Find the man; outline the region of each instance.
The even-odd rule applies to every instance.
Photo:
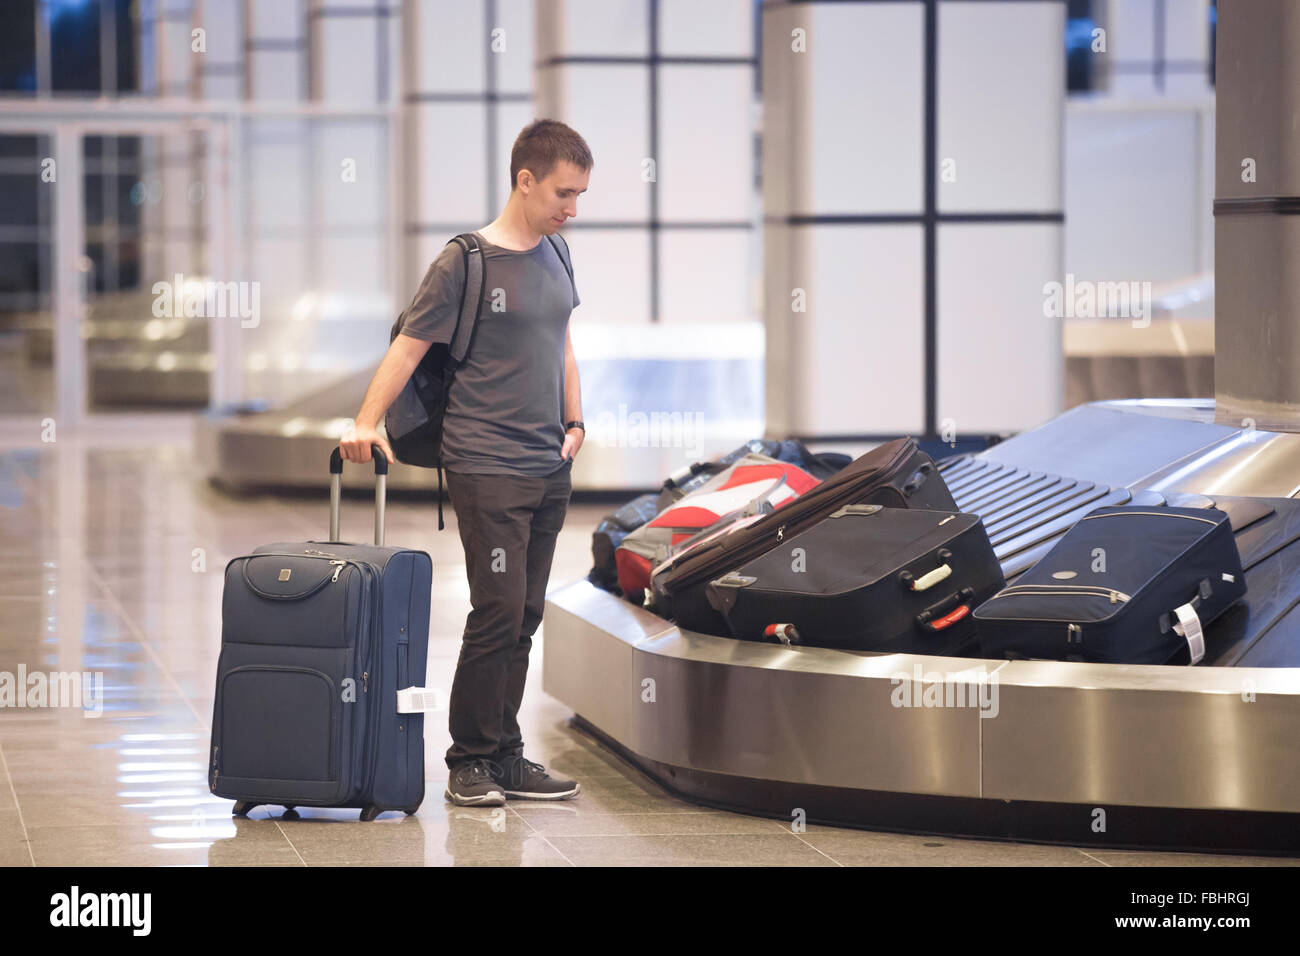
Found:
[[[579,783],[549,775],[541,765],[525,759],[518,720],[533,635],[541,620],[554,547],[568,506],[571,464],[584,439],[579,379],[567,322],[579,299],[569,274],[567,244],[550,238],[577,212],[577,197],[587,189],[593,158],[583,138],[562,122],[539,119],[522,130],[511,149],[511,195],[498,218],[476,233],[484,249],[484,296],[470,352],[453,380],[443,427],[442,460],[465,554],[471,602],[449,703],[452,744],[445,757],[450,772],[445,797],[459,805],[502,805],[507,797],[564,799],[578,794]],[[347,461],[368,462],[374,442],[392,459],[390,447],[377,431],[378,423],[433,342],[450,342],[466,281],[460,246],[450,242],[431,264],[397,334],[369,386],[353,432],[339,444]]]

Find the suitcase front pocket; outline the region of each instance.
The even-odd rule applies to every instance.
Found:
[[[337,683],[324,672],[310,668],[279,665],[247,665],[234,668],[224,676],[220,690],[221,707],[219,752],[214,755],[220,777],[254,780],[328,783],[338,781],[340,762],[338,758],[340,709],[340,693]]]
[[[984,614],[976,616],[1013,620],[1018,618],[1063,623],[1098,623],[1111,617],[1133,598],[1129,595],[1112,588],[1088,585],[1044,584],[1021,584],[1007,587],[997,593],[985,606]],[[1016,607],[1017,602],[1009,602],[1013,598],[1048,598],[1057,599],[1045,603],[1026,602],[1024,609]],[[1062,617],[1048,616],[1063,612],[1068,616]],[[1073,599],[1061,602],[1061,598]]]
[[[265,553],[234,559],[227,568],[222,617],[222,645],[235,643],[308,647],[349,647],[349,636],[360,632],[364,594],[363,576],[355,562],[289,554]]]

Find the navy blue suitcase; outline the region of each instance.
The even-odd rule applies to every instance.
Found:
[[[1096,508],[1077,522],[1038,563],[974,611],[981,651],[986,655],[1136,664],[1198,663],[1205,655],[1204,628],[1246,593],[1246,582],[1228,514],[1215,508],[1129,506]]]
[[[432,566],[427,552],[383,546],[384,507],[388,464],[378,446],[373,446],[376,477],[375,546],[338,541],[342,459],[337,446],[332,452],[330,541],[276,542],[231,560],[226,566],[222,613],[222,647],[218,661],[210,753],[209,784],[212,794],[236,801],[233,813],[241,816],[257,805],[340,807],[359,807],[362,821],[373,820],[383,809],[415,813],[424,798],[423,713],[399,713],[397,690],[425,683]]]

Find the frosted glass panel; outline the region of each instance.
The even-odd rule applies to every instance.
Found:
[[[244,188],[247,198],[245,209],[248,222],[258,229],[277,228],[304,229],[307,211],[307,178],[302,174],[307,160],[306,140],[295,137],[305,136],[305,128],[299,132],[293,124],[250,124],[250,132],[246,141],[248,161],[244,174]],[[276,136],[273,141],[262,141],[263,136]],[[284,139],[284,134],[293,135],[293,139]]]
[[[795,361],[797,431],[815,434],[914,433],[922,427],[924,399],[923,248],[920,226],[822,226],[806,230],[807,278],[791,272],[791,285],[806,288],[808,312],[793,315],[793,339],[801,349]]]
[[[318,18],[317,25],[321,61],[326,67],[319,72],[320,95],[323,102],[339,105],[376,105],[378,96],[377,21],[372,17],[326,17]],[[397,52],[389,50],[392,57]]]
[[[1063,366],[1060,320],[1043,316],[1043,285],[1060,278],[1060,225],[1015,225],[940,225],[938,239],[938,279],[937,425],[951,418],[959,436],[983,432],[1016,431],[1034,427],[1060,411]]]
[[[744,0],[659,0],[659,51],[664,55],[733,56],[753,56],[755,5]]]
[[[562,10],[566,55],[644,55],[648,53],[648,0],[562,0],[562,2],[542,2],[538,8],[538,16],[555,16],[557,10]]]
[[[660,157],[657,171],[660,218],[671,221],[747,221],[754,187],[754,113],[751,69],[747,67],[715,66],[665,66],[659,70]]]
[[[486,112],[480,104],[426,103],[417,106],[420,166],[420,210],[414,219],[421,222],[478,221],[485,225],[496,213],[486,220],[486,181],[485,132]]]
[[[1060,41],[1064,28],[1064,5],[1052,3],[944,3],[939,8],[939,74],[938,157],[940,165],[938,201],[941,212],[1052,212],[1060,209],[1061,191],[1059,164],[1064,67]]]
[[[534,46],[533,0],[497,0],[496,6],[497,14],[496,22],[490,27],[500,27],[503,31],[504,50],[491,54],[496,58],[497,86],[499,91],[530,93],[532,85]]]
[[[486,3],[421,3],[418,12],[419,48],[418,67],[420,74],[417,86],[420,91],[442,92],[455,91],[482,91],[485,81],[485,57],[488,46],[487,25],[485,21]]]
[[[384,146],[385,128],[379,123],[357,124],[333,121],[318,128],[313,149],[313,159],[321,203],[320,220],[325,227],[377,225],[386,219],[385,187],[388,177]]]
[[[585,215],[589,220],[646,220],[649,214],[647,182],[642,178],[643,162],[649,155],[648,130],[648,68],[640,66],[574,66],[564,71],[565,97],[570,106],[568,123],[584,137],[593,153],[594,165],[588,191],[583,198],[586,202]]]
[[[1065,270],[1079,277],[1103,281],[1135,280],[1161,281],[1183,277],[1198,271],[1200,234],[1213,228],[1208,206],[1197,203],[1200,192],[1198,157],[1202,154],[1196,112],[1116,111],[1069,110],[1065,158]]]
[[[802,91],[801,100],[810,115],[806,139],[796,130],[787,131],[795,151],[806,148],[807,156],[795,166],[807,170],[808,183],[798,184],[795,195],[804,199],[800,213],[919,212],[922,204],[923,100],[923,13],[921,4],[882,3],[878,4],[809,4],[801,13],[808,26],[808,53],[782,52],[791,57],[804,57],[811,87]]]
[[[747,306],[751,300],[753,276],[747,268],[751,236],[747,230],[662,230],[659,237],[660,257],[660,304],[661,322],[712,322],[753,319],[752,311]]]
[[[372,295],[382,290],[388,274],[383,261],[384,235],[377,228],[373,235],[325,235],[319,240],[320,258],[321,291]]]
[[[649,318],[649,236],[647,230],[637,229],[606,230],[595,228],[575,228],[564,232],[563,237],[569,244],[577,288],[582,305],[574,312],[574,321],[589,322],[646,322]]]
[[[251,58],[251,78],[252,86],[250,98],[262,101],[305,99],[305,54],[297,51],[265,50],[254,50],[248,54]]]
[[[260,38],[270,37],[287,38],[300,36],[303,32],[304,12],[302,5],[296,0],[281,0],[274,3],[253,3],[245,5],[250,14],[250,35]]]

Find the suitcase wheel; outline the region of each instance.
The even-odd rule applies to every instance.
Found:
[[[362,809],[359,818],[361,822],[370,822],[377,818],[382,811],[377,807],[370,806]]]
[[[403,811],[406,815],[411,816],[416,814],[418,810],[418,806],[413,808],[407,808]]]
[[[297,812],[295,807],[289,806],[291,807],[286,807],[285,811],[282,816],[282,819],[289,820],[296,820],[300,819],[300,814]]]
[[[255,802],[243,801],[237,801],[232,808],[232,815],[242,817],[246,817],[249,811],[259,805]]]

